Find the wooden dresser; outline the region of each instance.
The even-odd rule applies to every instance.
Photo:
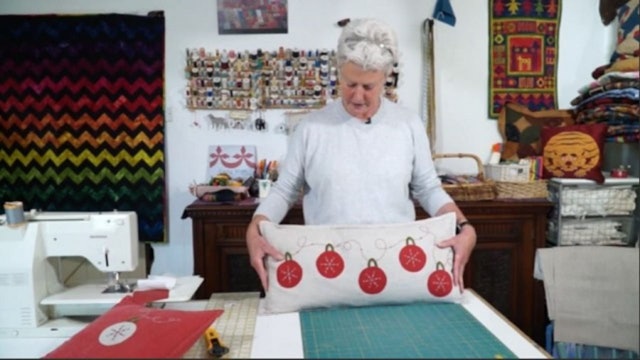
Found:
[[[473,289],[540,345],[544,346],[544,328],[547,322],[543,283],[533,278],[534,257],[537,248],[545,247],[547,216],[553,205],[545,200],[535,201],[486,201],[458,202],[459,206],[475,227],[478,235],[478,241],[464,275],[465,286]],[[194,275],[201,275],[205,279],[195,296],[199,299],[208,299],[212,292],[259,291],[261,287],[258,277],[250,266],[245,243],[245,231],[256,207],[256,203],[220,204],[208,203],[197,200],[185,208],[182,219],[191,218],[193,229]],[[288,213],[282,223],[303,224],[302,205],[296,205]],[[418,204],[416,210],[418,220],[428,216]]]

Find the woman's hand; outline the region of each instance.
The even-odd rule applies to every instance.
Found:
[[[259,221],[268,221],[268,218],[262,215],[256,215],[247,228],[246,237],[247,249],[248,249],[251,266],[255,269],[260,279],[262,285],[265,292],[268,290],[268,277],[264,261],[267,256],[271,256],[277,260],[281,260],[284,258],[282,254],[262,237],[260,233],[259,226]]]
[[[445,241],[442,241],[436,245],[440,248],[452,247],[454,255],[453,274],[453,283],[459,287],[461,294],[464,290],[464,283],[463,276],[465,267],[475,246],[477,240],[477,236],[473,226],[467,225],[462,227],[461,233]]]

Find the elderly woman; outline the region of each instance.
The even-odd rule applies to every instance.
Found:
[[[431,215],[436,216],[450,212],[455,212],[459,228],[458,235],[439,244],[440,247],[452,247],[454,252],[453,283],[463,289],[463,271],[476,242],[476,233],[456,204],[444,190],[435,170],[425,129],[419,116],[408,109],[383,97],[385,81],[397,60],[398,49],[395,33],[387,24],[375,19],[352,20],[344,29],[338,41],[337,57],[341,98],[310,114],[300,122],[292,136],[287,155],[280,168],[278,180],[267,197],[262,199],[247,230],[246,240],[251,262],[266,290],[269,286],[264,261],[265,255],[281,260],[283,256],[260,235],[258,223],[263,220],[280,223],[303,189],[303,209],[305,224],[312,225],[398,223],[415,221],[414,198]]]

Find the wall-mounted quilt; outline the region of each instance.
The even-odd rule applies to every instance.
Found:
[[[557,88],[556,79],[558,55],[558,39],[561,10],[561,0],[490,0],[489,43],[489,118],[496,119],[505,103],[512,102],[526,106],[531,111],[555,109],[557,102]]]
[[[133,210],[137,212],[140,240],[146,242],[165,241],[165,224],[164,113],[163,106],[165,21],[161,11],[144,16],[115,14],[83,15],[0,15],[0,146],[0,201],[22,201],[27,209],[39,209],[45,211],[98,211]]]

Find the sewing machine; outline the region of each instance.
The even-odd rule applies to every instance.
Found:
[[[104,303],[108,298],[112,302],[133,288],[129,285],[119,280],[119,272],[135,270],[138,265],[138,240],[137,217],[135,212],[33,212],[25,213],[25,223],[9,225],[5,217],[0,217],[0,253],[2,257],[0,264],[0,288],[3,295],[0,301],[0,328],[13,328],[18,329],[39,327],[53,316],[52,311],[48,305],[63,303],[65,298],[71,299],[71,303]],[[80,289],[69,289],[59,280],[52,259],[71,256],[79,256],[85,258],[97,269],[105,273],[105,280],[103,284],[88,284]],[[85,292],[87,300],[81,301],[78,296],[78,291]],[[95,290],[87,291],[88,287]]]
[[[135,212],[129,211],[97,212],[32,212],[24,212],[24,223],[11,223],[6,215],[0,215],[0,299],[0,357],[22,357],[31,358],[43,356],[79,331],[98,316],[104,313],[132,291],[138,290],[141,279],[120,280],[120,273],[137,270],[139,259],[138,219]],[[76,260],[103,273],[105,278],[69,286],[67,275],[60,264],[64,260]],[[170,288],[169,297],[161,302],[184,302],[190,300],[204,279],[198,276],[174,278],[174,285]]]

